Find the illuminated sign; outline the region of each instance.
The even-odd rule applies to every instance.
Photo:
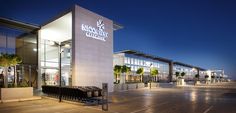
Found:
[[[91,38],[98,39],[96,40],[106,41],[106,39],[108,36],[108,34],[105,30],[105,26],[103,22],[104,21],[99,19],[97,22],[97,27],[94,27],[90,25],[82,24],[81,27],[82,31],[84,31],[86,35],[86,37]]]

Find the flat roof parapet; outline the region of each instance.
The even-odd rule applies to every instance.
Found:
[[[115,52],[118,53],[124,53],[131,54],[143,57],[148,58],[155,60],[157,60],[169,63],[173,61],[172,60],[160,57],[152,55],[146,54],[142,52],[134,50],[122,50],[124,51]]]
[[[0,25],[15,29],[24,30],[22,31],[31,32],[39,29],[41,28],[37,25],[27,23],[19,21],[18,21],[11,19],[0,17]]]
[[[124,53],[131,54],[143,57],[148,58],[155,60],[164,61],[162,62],[171,63],[172,61],[173,63],[174,64],[183,66],[191,68],[195,68],[200,70],[203,71],[207,70],[196,66],[194,66],[187,64],[179,62],[175,62],[174,63],[173,61],[173,60],[160,57],[152,55],[146,54],[142,52],[134,50],[123,50],[121,51],[115,52],[115,54],[118,53]]]

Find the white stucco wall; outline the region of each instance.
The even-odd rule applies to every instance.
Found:
[[[72,57],[72,85],[77,86],[97,86],[101,88],[102,87],[102,83],[108,83],[109,88],[109,92],[113,91],[113,57],[113,22],[110,20],[106,18],[85,9],[78,6],[75,6],[75,8],[72,15],[73,28],[72,35],[72,43],[73,48]],[[105,27],[104,32],[105,30],[108,34],[108,38],[107,36],[106,41],[103,41],[92,38],[86,36],[86,32],[81,29],[82,24],[88,25],[92,26],[96,28],[97,26],[97,22],[99,19],[103,20]]]

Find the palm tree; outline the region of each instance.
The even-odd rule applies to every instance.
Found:
[[[205,75],[205,79],[208,79],[209,77],[209,75]]]
[[[144,69],[142,68],[138,68],[136,72],[136,74],[140,75],[140,82],[142,82],[142,78],[144,73]]]
[[[17,86],[17,80],[16,77],[17,79],[16,69],[16,65],[21,63],[22,61],[22,59],[18,56],[14,54],[9,55],[10,57],[10,66],[13,66],[14,68],[14,86]]]
[[[208,84],[208,81],[209,75],[205,75],[206,84]]]
[[[179,84],[179,80],[180,72],[175,72],[176,77],[176,81],[177,85]]]
[[[195,77],[195,81],[194,85],[196,85],[200,83],[199,80],[200,75],[198,74],[196,74]]]
[[[151,76],[156,78],[157,77],[159,73],[157,69],[155,68],[151,68]]]
[[[176,78],[179,79],[180,73],[181,72],[175,72]]]
[[[214,79],[215,77],[215,75],[213,75],[210,77]]]
[[[126,66],[127,65],[123,65],[121,69],[121,72],[125,74],[125,82],[126,80],[127,73],[130,73],[131,72],[131,68]]]
[[[7,71],[8,73],[8,68],[10,65],[10,56],[7,54],[2,53],[0,56],[0,66],[3,67],[4,67],[4,76],[5,74],[4,79],[4,87],[8,87],[8,75]]]
[[[212,83],[215,83],[215,75],[213,75],[215,74],[211,75]]]
[[[186,73],[184,72],[182,72],[181,75],[182,79],[184,77]]]
[[[114,73],[116,81],[117,84],[118,82],[118,76],[120,76],[121,72],[122,66],[118,65],[115,65],[114,69]]]
[[[8,67],[13,66],[14,66],[14,69],[16,65],[22,62],[22,61],[17,55],[13,54],[2,53],[0,56],[0,66],[4,67],[4,74],[5,72],[4,81],[4,87],[6,87],[7,89],[8,85],[8,72],[7,74],[8,70]],[[15,74],[15,69],[14,72],[14,77],[16,73]],[[14,78],[15,80],[15,77]]]
[[[150,83],[150,90],[151,88],[151,84],[153,77],[157,76],[158,74],[158,70],[155,68],[151,68],[150,71],[151,78]]]
[[[200,76],[199,74],[196,74],[195,77],[198,81]]]

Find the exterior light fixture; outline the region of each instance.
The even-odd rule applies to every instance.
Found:
[[[36,52],[38,50],[35,48],[32,50]]]
[[[65,44],[64,47],[69,48],[70,48],[70,45],[69,44]]]
[[[55,46],[55,42],[53,41],[49,41],[49,45],[53,46],[54,44]]]

